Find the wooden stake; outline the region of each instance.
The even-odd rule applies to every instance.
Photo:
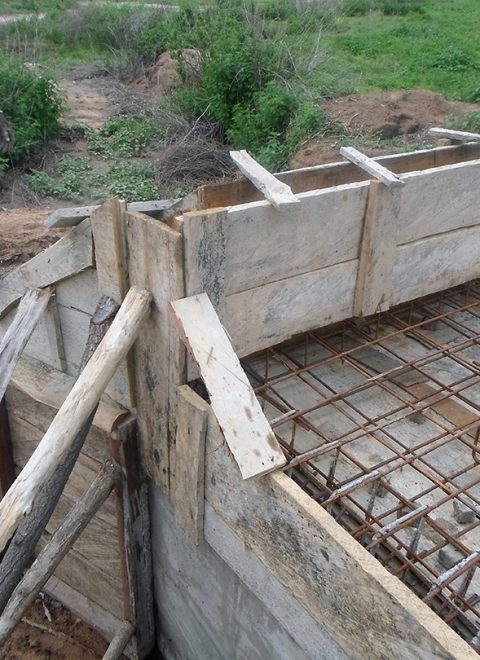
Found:
[[[2,399],[17,362],[35,327],[40,317],[46,308],[51,294],[50,290],[29,289],[23,296],[20,302],[18,309],[12,322],[6,332],[0,345],[0,399]]]
[[[149,292],[132,288],[127,295],[112,325],[62,405],[52,423],[21,473],[0,503],[0,552],[4,548],[17,527],[20,520],[31,508],[34,498],[42,484],[51,478],[54,472],[65,458],[76,436],[97,403],[120,362],[126,355],[137,335],[142,321],[149,311],[151,296]]]
[[[2,498],[15,479],[14,470],[13,454],[11,440],[10,429],[8,419],[8,414],[4,398],[0,400],[0,499]]]
[[[33,601],[41,589],[53,573],[60,562],[64,558],[88,523],[109,495],[115,483],[121,477],[121,470],[115,462],[111,460],[106,462],[92,484],[71,510],[21,581],[15,590],[0,618],[0,646],[4,644],[13,629],[20,620],[25,610]]]

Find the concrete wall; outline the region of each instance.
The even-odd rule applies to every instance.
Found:
[[[296,600],[291,597],[259,559],[240,542],[220,520],[208,504],[205,513],[205,537],[209,541],[195,548],[176,524],[171,504],[159,489],[151,488],[151,515],[155,597],[156,601],[159,647],[167,660],[267,660],[305,660],[309,658],[335,660],[342,660],[347,657],[341,649]]]

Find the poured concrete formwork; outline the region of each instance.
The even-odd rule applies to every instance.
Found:
[[[480,145],[471,144],[378,159],[401,178],[404,186],[391,189],[371,180],[347,162],[278,175],[300,200],[287,210],[276,210],[245,180],[201,189],[193,211],[155,218],[123,208],[112,199],[66,235],[78,248],[62,251],[57,244],[0,281],[0,323],[8,327],[10,311],[27,285],[56,287],[55,304],[33,336],[6,395],[16,464],[33,450],[32,434],[16,432],[24,422],[22,407],[30,408],[33,427],[47,424],[44,407],[57,408],[62,397],[50,381],[70,390],[88,333],[88,321],[102,292],[121,301],[129,285],[147,289],[153,294],[152,308],[130,355],[112,381],[100,408],[111,422],[106,434],[121,444],[119,420],[126,415],[138,428],[137,450],[149,482],[156,638],[166,658],[320,658],[468,658],[476,655],[460,635],[475,645],[475,621],[443,582],[427,604],[412,594],[407,584],[425,579],[422,556],[412,569],[410,553],[424,553],[429,541],[412,521],[377,542],[379,561],[366,549],[381,529],[417,508],[411,480],[398,469],[394,482],[383,483],[382,462],[389,459],[375,433],[358,422],[363,410],[348,421],[367,433],[355,445],[354,461],[341,450],[321,449],[353,430],[336,416],[338,406],[348,406],[348,388],[357,387],[355,395],[376,424],[393,413],[376,393],[386,388],[394,360],[413,362],[419,350],[407,330],[401,354],[393,358],[388,347],[371,345],[372,327],[383,337],[385,318],[399,304],[466,283],[479,275],[480,215],[476,182],[480,167]],[[109,522],[122,558],[117,582],[105,587],[102,597],[118,599],[119,609],[98,608],[94,574],[86,571],[85,587],[69,585],[69,570],[56,574],[65,594],[75,587],[84,618],[106,629],[124,617],[139,624],[140,583],[148,589],[148,541],[136,522],[134,539]],[[477,417],[475,404],[464,409],[474,417],[468,429],[441,416],[436,381],[444,376],[443,389],[455,404],[461,393],[449,390],[458,375],[428,372],[431,379],[389,384],[428,425],[442,423],[462,447],[473,448]],[[318,365],[326,346],[305,349],[305,335],[351,338],[343,325],[367,336],[367,358],[353,367],[335,351],[336,364]],[[230,341],[251,381],[240,379],[253,405],[237,408],[239,382],[230,353],[218,352],[211,325],[185,325],[185,312],[206,299],[212,302],[223,341]],[[264,442],[275,452],[280,445],[285,455],[271,474],[241,479],[242,437],[251,449],[255,429],[260,459]],[[107,566],[108,543],[97,536],[94,555],[69,553],[75,571],[81,565]],[[445,541],[468,556],[452,510],[446,515]],[[464,493],[444,493],[450,505],[456,500],[476,515],[476,492]],[[310,387],[318,371],[339,402],[324,403],[326,392]],[[127,498],[138,520],[139,491],[134,488]],[[33,389],[30,373],[53,373]],[[265,471],[250,453],[247,462],[254,475]],[[139,563],[131,557],[141,537],[145,554]],[[222,367],[222,387],[213,387],[216,363]],[[429,584],[442,576],[436,554]],[[230,401],[234,422],[227,427],[223,416]],[[99,450],[99,441],[89,441],[83,455]],[[292,399],[276,392],[276,380],[288,389]],[[309,449],[319,450],[319,454],[293,463]],[[412,543],[417,535],[417,545],[399,551],[391,545]],[[327,336],[317,329],[339,323]],[[472,572],[478,557],[470,557],[466,571]],[[474,578],[461,598],[471,598]],[[447,349],[449,337],[433,339]],[[370,392],[363,381],[379,380]],[[200,334],[204,356],[199,361],[198,342]],[[188,356],[179,334],[197,359]],[[435,350],[423,337],[422,350]],[[396,559],[392,576],[388,552]],[[478,301],[469,297],[469,314]],[[435,391],[404,389],[431,386]],[[357,490],[351,482],[367,479]],[[141,579],[129,573],[134,564]],[[134,653],[143,655],[148,642]]]

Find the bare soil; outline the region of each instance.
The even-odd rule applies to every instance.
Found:
[[[380,147],[367,144],[362,149],[367,155],[374,156],[403,150],[410,145],[416,145],[424,148],[435,146],[435,141],[428,137],[428,129],[435,126],[442,126],[449,115],[463,115],[469,112],[480,111],[480,105],[446,100],[442,95],[426,90],[417,89],[405,91],[384,92],[356,95],[327,99],[323,104],[331,119],[339,122],[347,133],[353,137],[366,136],[379,136],[386,139],[396,139],[396,145],[387,144]],[[341,160],[339,156],[339,141],[328,137],[311,140],[303,144],[291,162],[293,168],[311,166]]]
[[[98,633],[73,615],[56,601],[44,596],[44,599],[38,598],[34,604],[30,607],[21,623],[17,626],[12,635],[0,651],[0,660],[93,660],[102,658],[107,648],[107,644]]]

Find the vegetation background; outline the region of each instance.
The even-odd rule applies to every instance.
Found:
[[[331,136],[340,142],[385,143],[385,136],[350,136],[344,126],[328,117],[324,100],[347,94],[417,88],[429,89],[459,101],[480,103],[480,2],[476,0],[270,0],[217,0],[208,4],[181,0],[176,11],[134,2],[59,0],[6,0],[0,3],[0,14],[26,13],[28,17],[0,25],[0,96],[5,114],[12,121],[18,139],[14,151],[0,159],[0,171],[24,172],[29,187],[39,195],[79,201],[91,196],[100,199],[114,193],[132,199],[147,199],[182,194],[196,185],[231,173],[227,148],[246,149],[272,172],[286,167],[301,144],[313,137]],[[175,59],[182,84],[166,96],[137,99],[124,105],[98,130],[63,125],[62,114],[66,101],[56,82],[81,64],[101,70],[125,86],[149,70],[165,52]],[[480,131],[480,109],[447,121],[458,129]],[[81,158],[62,155],[61,141],[85,140],[87,153]],[[53,162],[44,156],[49,149],[58,152]],[[98,167],[98,159],[105,160],[105,167]]]

